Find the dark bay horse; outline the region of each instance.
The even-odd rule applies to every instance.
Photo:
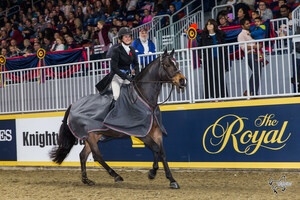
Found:
[[[158,99],[163,83],[171,83],[180,89],[186,87],[186,79],[184,75],[183,76],[178,68],[178,64],[173,57],[174,53],[174,48],[169,55],[166,50],[162,55],[149,64],[132,82],[133,85],[139,95],[154,111],[157,106]],[[94,185],[94,182],[88,179],[86,171],[86,163],[88,156],[91,152],[95,161],[99,162],[107,171],[114,178],[115,182],[123,181],[123,178],[107,165],[100,152],[97,143],[103,134],[112,137],[130,137],[122,133],[111,130],[105,131],[89,132],[88,136],[85,140],[85,145],[80,155],[82,182],[88,185]],[[144,142],[147,147],[153,152],[154,158],[153,168],[149,171],[148,176],[149,179],[154,179],[158,168],[158,164],[159,158],[162,162],[165,170],[166,176],[170,181],[170,187],[176,189],[180,187],[173,177],[168,165],[162,139],[163,139],[162,132],[156,120],[154,120],[151,130],[145,137],[139,137],[140,140]],[[73,135],[68,126],[67,121],[70,111],[71,105],[66,112],[61,126],[59,132],[58,143],[58,147],[54,147],[50,154],[51,159],[56,163],[61,164],[70,151],[76,140],[75,136]]]

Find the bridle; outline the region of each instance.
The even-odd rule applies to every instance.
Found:
[[[140,81],[132,80],[132,91],[134,87],[135,88],[141,96],[146,103],[155,109],[158,106],[163,104],[169,100],[174,89],[174,85],[173,81]],[[137,83],[168,83],[172,83],[172,88],[170,92],[169,93],[168,97],[161,103],[154,105],[147,100],[140,90],[137,85]],[[163,70],[165,71],[168,78],[171,79],[176,75],[179,73],[181,73],[182,72],[178,69],[173,73],[175,74],[172,78],[169,74],[164,67],[162,61],[162,56],[160,56],[160,63],[159,63],[162,68],[163,66]],[[135,102],[137,99],[137,98],[133,101]]]

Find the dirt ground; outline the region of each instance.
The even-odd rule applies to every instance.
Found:
[[[173,175],[179,184],[181,188],[177,190],[169,189],[169,181],[166,179],[163,171],[159,170],[155,180],[148,180],[147,176],[148,170],[127,170],[123,169],[115,170],[124,178],[124,182],[118,183],[114,183],[113,178],[109,176],[107,172],[102,169],[88,169],[88,177],[97,183],[94,187],[85,185],[81,182],[79,169],[60,169],[52,168],[48,169],[44,168],[0,168],[0,199],[5,200],[20,199],[25,200],[30,199],[39,200],[43,199],[68,200],[89,200],[118,199],[122,200],[133,199],[178,199],[182,200],[191,199],[207,199],[211,200],[218,199],[226,200],[245,199],[281,199],[291,199],[293,200],[300,199],[300,172],[268,171],[218,171],[196,170],[183,170],[181,169],[173,170]],[[287,177],[285,181],[293,184],[286,187],[285,191],[278,190],[278,194],[276,195],[269,184],[270,177],[277,182],[284,174]]]

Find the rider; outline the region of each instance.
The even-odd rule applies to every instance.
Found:
[[[129,84],[132,80],[132,76],[134,75],[136,76],[139,72],[139,66],[136,53],[134,47],[130,46],[132,42],[132,33],[129,27],[123,27],[119,30],[118,34],[118,38],[121,43],[117,47],[113,49],[111,60],[111,73],[114,73],[113,78],[111,84],[113,95],[114,101],[117,100],[120,94],[120,88],[122,84]]]

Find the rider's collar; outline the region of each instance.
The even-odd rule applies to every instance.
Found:
[[[122,42],[122,45],[125,50],[127,53],[128,55],[130,51],[130,50],[129,46],[131,45],[127,45]]]

